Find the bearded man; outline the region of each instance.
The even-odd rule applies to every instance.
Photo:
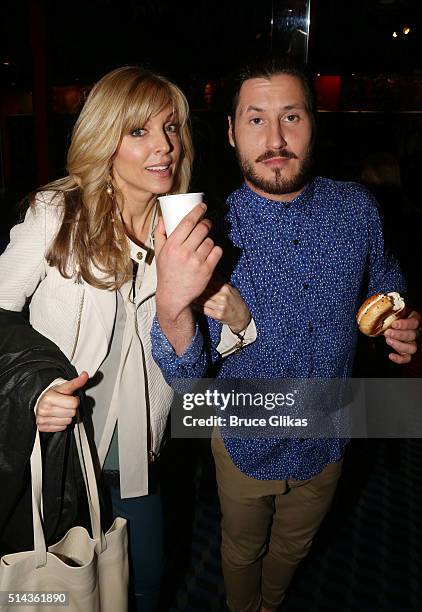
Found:
[[[231,241],[242,253],[230,281],[246,301],[256,326],[257,338],[239,352],[221,361],[220,378],[346,378],[351,375],[357,335],[355,314],[366,296],[379,292],[404,291],[404,281],[396,261],[386,254],[376,201],[363,186],[312,176],[312,157],[315,132],[315,109],[311,83],[305,71],[288,58],[253,67],[240,75],[229,122],[229,140],[236,152],[245,183],[228,198]],[[342,459],[347,441],[339,438],[278,438],[234,437],[223,431],[212,440],[222,515],[222,560],[229,609],[233,612],[276,611],[281,604],[298,562],[307,554],[313,538],[332,501],[341,470]],[[203,337],[195,324],[191,304],[203,290],[203,282],[214,263],[206,260],[214,245],[207,235],[209,227],[198,210],[193,212],[167,240],[161,224],[156,235],[158,258],[157,318],[152,331],[153,355],[168,379],[201,376],[205,372],[206,354]],[[416,349],[415,339],[420,316],[413,312],[408,318],[396,321],[384,336],[392,350],[388,357],[397,364],[407,363]],[[220,296],[203,300],[205,314],[216,318]],[[217,337],[216,322],[209,318],[210,335]],[[251,330],[234,329],[241,339]]]

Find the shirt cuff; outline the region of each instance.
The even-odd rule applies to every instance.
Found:
[[[231,330],[229,326],[225,324],[222,326],[220,340],[218,346],[215,348],[222,358],[227,356],[249,344],[255,341],[257,337],[257,332],[254,320],[252,318],[245,329],[236,334]],[[239,336],[244,338],[240,340]]]
[[[43,394],[51,388],[57,385],[62,384],[66,382],[69,382],[65,379],[61,378],[57,378],[51,382],[42,392],[39,396],[35,404],[34,409],[34,413],[36,414],[39,402]]]
[[[201,356],[203,345],[203,339],[197,323],[195,325],[195,333],[191,342],[185,350],[180,356],[177,355],[173,347],[163,332],[156,316],[155,315],[151,330],[151,335],[153,343],[153,350],[154,354],[159,360],[172,358],[171,359],[174,365],[195,364],[197,363]]]

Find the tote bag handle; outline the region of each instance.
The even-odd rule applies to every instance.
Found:
[[[74,428],[74,433],[86,491],[90,515],[92,534],[93,538],[96,542],[96,549],[99,554],[106,548],[106,540],[101,529],[99,495],[91,453],[83,422],[78,422]],[[42,465],[40,435],[37,429],[30,461],[31,469],[32,507],[35,559],[37,568],[47,564],[47,550],[42,523],[43,515],[42,492]]]

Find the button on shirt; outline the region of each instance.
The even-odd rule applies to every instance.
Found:
[[[317,177],[288,205],[261,197],[245,185],[228,197],[228,220],[231,226],[230,239],[242,251],[231,280],[249,306],[257,328],[258,339],[235,356],[230,356],[223,361],[219,374],[223,378],[343,378],[351,375],[357,334],[355,315],[362,301],[374,292],[404,291],[404,281],[396,261],[385,255],[383,236],[376,202],[366,189],[356,183],[345,183]],[[342,455],[346,441],[342,439],[265,439],[231,438],[222,433],[225,445],[234,463],[243,473],[258,479],[307,479],[320,472],[328,463],[338,460]],[[200,349],[202,338],[198,331],[191,345],[182,356],[177,357],[155,321],[152,329],[154,357],[168,380],[182,376],[198,375],[200,362],[205,372],[206,352]],[[216,322],[209,320],[212,336]]]

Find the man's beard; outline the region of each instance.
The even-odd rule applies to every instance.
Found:
[[[281,196],[279,195],[291,194],[301,190],[310,179],[313,162],[313,150],[310,144],[298,168],[297,173],[289,178],[283,176],[283,168],[278,168],[272,169],[273,175],[273,179],[267,179],[258,174],[250,161],[241,156],[240,151],[236,148],[237,159],[243,175],[248,182],[264,193]],[[275,157],[284,157],[292,159],[297,159],[296,155],[286,150],[277,151],[275,150],[268,150],[256,159],[257,163]]]

